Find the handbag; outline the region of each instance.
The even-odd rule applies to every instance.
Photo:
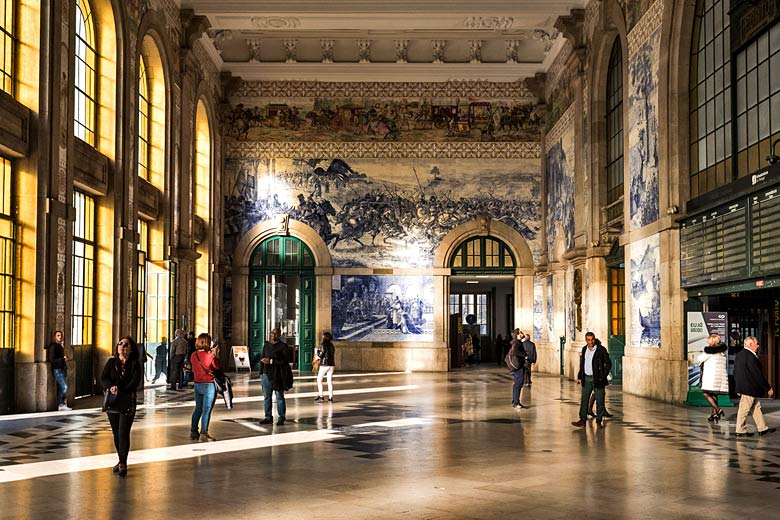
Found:
[[[317,373],[321,364],[321,360],[319,357],[315,357],[312,361],[312,372]]]

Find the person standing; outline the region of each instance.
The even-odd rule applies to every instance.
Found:
[[[175,338],[172,346],[170,370],[170,390],[180,390],[183,374],[183,365],[187,355],[188,345],[181,329],[175,329]]]
[[[286,343],[281,341],[281,329],[277,327],[272,329],[270,342],[266,342],[263,348],[260,367],[261,375],[261,384],[263,388],[264,398],[264,408],[265,418],[259,423],[264,424],[273,424],[272,405],[272,394],[276,396],[278,417],[277,426],[283,426],[286,418],[286,403],[283,389],[278,389],[274,390],[274,364],[287,363],[287,351],[288,347]]]
[[[708,345],[697,358],[697,363],[701,364],[702,369],[701,382],[702,393],[713,410],[707,421],[716,422],[725,415],[718,403],[718,395],[729,393],[728,368],[728,347],[723,343],[717,333],[711,333],[708,339]]]
[[[730,332],[728,351],[728,370],[729,392],[729,397],[732,402],[738,401],[738,397],[735,390],[734,365],[736,356],[743,348],[742,342],[738,331],[735,329]]]
[[[526,358],[524,370],[524,384],[528,386],[532,385],[531,377],[532,365],[536,363],[537,357],[537,352],[535,343],[531,341],[531,337],[524,333],[520,333],[524,335],[522,345],[526,353]]]
[[[317,351],[317,356],[321,359],[317,377],[318,395],[314,402],[324,402],[323,391],[323,378],[327,376],[328,392],[328,401],[333,403],[333,389],[332,378],[335,366],[335,348],[332,342],[332,333],[325,331],[322,335],[321,345]]]
[[[572,426],[582,427],[586,425],[589,400],[591,392],[595,392],[597,407],[597,424],[603,427],[605,412],[605,388],[609,384],[608,378],[611,368],[611,361],[607,350],[600,343],[596,343],[595,333],[587,332],[585,336],[586,344],[582,350],[578,375],[578,384],[582,385],[580,408],[578,421],[572,422]]]
[[[54,332],[53,341],[47,346],[47,358],[51,365],[52,373],[57,386],[57,393],[58,411],[69,411],[73,408],[67,407],[67,364],[68,358],[65,354],[64,345],[64,337],[63,332],[58,330]]]
[[[765,422],[759,398],[766,395],[771,398],[774,394],[773,388],[763,375],[760,361],[756,353],[760,347],[756,338],[752,336],[747,336],[744,341],[744,348],[736,355],[734,372],[736,393],[741,397],[737,415],[736,430],[736,437],[753,436],[753,432],[747,432],[745,426],[747,415],[752,415],[759,435],[775,432],[776,428],[768,428]]]
[[[104,409],[107,413],[113,435],[115,448],[120,461],[113,467],[113,472],[124,478],[127,473],[127,460],[130,447],[130,433],[137,407],[136,392],[142,378],[138,347],[132,337],[126,336],[119,340],[114,356],[109,359],[103,369],[101,380],[104,390],[108,392],[106,396]]]
[[[497,366],[501,366],[504,356],[503,352],[504,346],[504,340],[500,332],[496,337],[494,346],[495,350],[495,355],[497,363]]]
[[[187,388],[190,379],[194,379],[194,375],[192,366],[190,362],[192,355],[196,350],[196,339],[194,331],[189,331],[186,336],[187,345],[188,345],[183,366],[183,375],[182,388]]]
[[[191,354],[190,358],[194,379],[195,408],[191,418],[191,425],[190,440],[213,441],[217,440],[208,433],[211,414],[216,400],[216,390],[214,384],[213,370],[221,370],[217,356],[219,351],[212,350],[212,341],[210,335],[202,332],[195,341],[195,351]],[[198,422],[202,426],[198,432]]]
[[[512,401],[513,408],[518,409],[524,408],[520,400],[522,387],[523,386],[526,354],[523,348],[520,338],[521,333],[519,329],[514,329],[512,332],[513,338],[506,361],[509,369],[513,376]]]

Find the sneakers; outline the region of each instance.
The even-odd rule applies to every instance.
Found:
[[[201,433],[199,439],[202,442],[212,442],[218,440],[207,433]]]
[[[199,432],[196,430],[190,432],[190,437],[189,435],[190,440],[198,440],[200,436]]]
[[[67,406],[67,404],[62,404],[58,406],[58,411],[71,411],[72,409],[72,408]]]
[[[323,396],[319,396],[314,399],[314,402],[324,402],[324,398]]]

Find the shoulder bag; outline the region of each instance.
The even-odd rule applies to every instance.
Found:
[[[216,369],[208,370],[205,368],[200,360],[197,352],[195,352],[195,356],[198,363],[203,369],[213,377],[213,382],[216,393],[222,396],[228,409],[232,409],[232,383],[230,379],[222,370]]]

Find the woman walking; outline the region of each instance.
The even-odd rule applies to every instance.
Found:
[[[213,349],[210,335],[202,332],[195,341],[195,350],[190,357],[194,378],[195,409],[192,414],[190,440],[213,441],[217,440],[208,433],[211,414],[216,400],[216,393],[212,371],[221,369],[217,357],[218,347]],[[200,431],[197,430],[200,421]]]
[[[314,402],[324,402],[323,391],[323,377],[327,376],[328,392],[328,401],[333,403],[333,387],[332,378],[335,366],[335,348],[332,342],[332,334],[329,332],[323,332],[321,339],[321,343],[317,351],[317,355],[320,360],[320,365],[317,377],[318,395]]]
[[[725,415],[723,411],[718,404],[718,394],[728,394],[729,390],[728,375],[728,346],[722,343],[718,334],[712,333],[708,339],[709,346],[704,348],[704,352],[698,356],[697,362],[701,364],[702,371],[701,380],[701,386],[703,394],[712,407],[712,413],[707,420],[711,422],[716,422]]]
[[[128,335],[119,340],[116,347],[115,355],[107,361],[102,373],[101,382],[106,392],[104,408],[107,414],[112,430],[115,447],[119,460],[112,471],[122,477],[127,476],[127,459],[130,447],[130,432],[136,411],[136,391],[141,381],[141,366],[138,360],[139,354],[136,342]]]

